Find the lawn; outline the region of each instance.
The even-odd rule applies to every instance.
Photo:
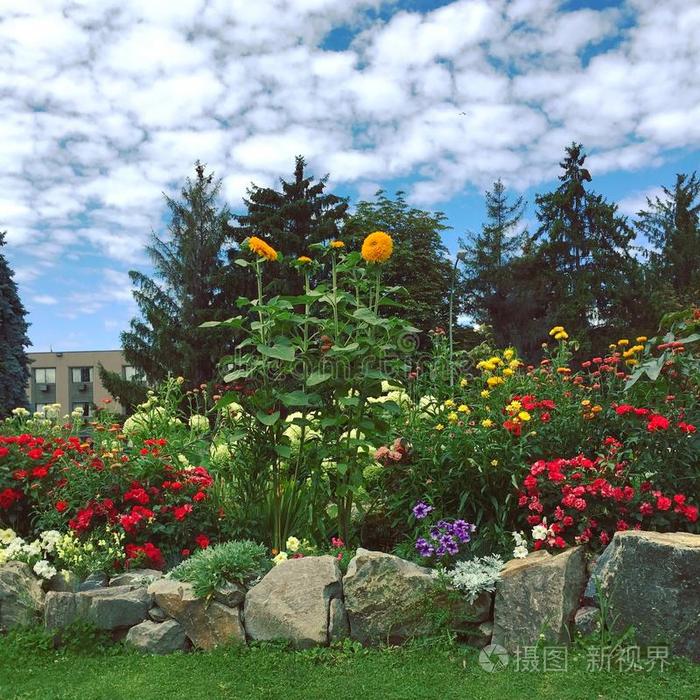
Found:
[[[345,697],[418,700],[423,699],[464,700],[524,698],[562,700],[594,700],[660,697],[665,699],[700,699],[700,666],[674,659],[663,671],[615,672],[588,672],[586,654],[570,655],[567,672],[521,672],[512,668],[489,674],[480,667],[474,649],[438,644],[375,650],[354,649],[342,651],[323,649],[299,652],[271,647],[231,648],[211,652],[148,658],[123,650],[94,654],[36,651],[30,654],[13,642],[0,642],[0,699],[73,700],[152,700],[186,698],[190,700],[225,698],[307,700]]]

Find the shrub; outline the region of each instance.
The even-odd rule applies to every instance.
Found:
[[[457,562],[454,568],[446,574],[449,581],[454,588],[464,593],[470,603],[474,602],[482,592],[495,592],[496,583],[500,576],[500,572],[504,564],[503,560],[498,555],[491,555],[467,561]]]
[[[172,570],[170,575],[175,579],[193,584],[195,594],[199,597],[210,597],[216,589],[228,582],[247,586],[253,581],[263,575],[271,566],[266,548],[249,540],[227,542],[201,550]]]

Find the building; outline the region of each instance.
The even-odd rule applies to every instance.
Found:
[[[92,415],[96,407],[100,406],[104,400],[111,399],[115,402],[110,408],[118,411],[122,410],[120,406],[107,391],[100,381],[99,372],[100,364],[110,371],[117,372],[126,379],[133,379],[136,375],[135,369],[127,364],[121,350],[97,351],[43,352],[28,353],[30,360],[30,380],[27,389],[28,400],[32,411],[40,411],[48,404],[60,404],[63,412],[68,413],[78,408],[82,408],[85,415]]]

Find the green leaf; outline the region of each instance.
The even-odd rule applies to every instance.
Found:
[[[207,328],[216,327],[222,324],[221,323],[220,321],[207,321],[207,322],[200,323],[199,328]]]
[[[272,426],[279,420],[280,416],[280,411],[275,411],[274,413],[270,414],[260,411],[256,412],[256,417],[258,421],[268,426]]]
[[[249,261],[245,260],[246,259],[239,258],[234,261],[236,265],[238,265],[244,268],[249,266],[250,265]]]
[[[292,451],[290,446],[286,445],[276,445],[274,449],[277,454],[281,457],[287,459],[291,457]]]
[[[700,333],[694,333],[687,337],[678,339],[676,342],[678,342],[686,344],[694,342],[698,340],[700,340]]]
[[[317,405],[320,397],[316,394],[308,394],[302,390],[297,390],[280,395],[279,398],[285,406],[308,406]]]
[[[229,382],[235,381],[239,379],[245,378],[249,376],[249,370],[235,370],[229,373],[224,376],[224,382],[228,383]]]
[[[257,345],[257,351],[268,357],[289,362],[293,362],[295,358],[295,347],[290,345],[275,345],[273,346]]]
[[[343,417],[327,417],[320,420],[319,423],[322,428],[331,427],[341,425],[343,421]]]
[[[345,346],[341,346],[333,345],[331,349],[336,352],[340,353],[347,352],[351,352],[359,348],[359,344],[356,342],[352,342]]]
[[[333,377],[332,373],[316,370],[310,374],[306,381],[306,385],[310,387],[315,386],[324,382]]]

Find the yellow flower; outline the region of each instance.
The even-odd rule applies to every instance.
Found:
[[[307,256],[299,256],[296,261],[302,264],[307,264],[312,262],[311,258]]]
[[[591,403],[591,401],[587,399],[581,401],[581,405],[585,407],[589,406]]]
[[[554,335],[555,340],[564,340],[568,339],[568,335],[565,331],[561,331],[557,333]]]
[[[454,423],[458,422],[458,414],[455,412],[450,412],[447,417],[449,422]]]
[[[485,389],[480,392],[481,397],[483,398],[487,398],[490,396],[490,392],[489,391]]]
[[[497,459],[493,459],[490,463],[493,467],[498,466],[499,463]]]
[[[567,367],[558,367],[556,371],[560,374],[569,374],[571,373],[571,369]]]
[[[518,414],[518,418],[524,422],[531,420],[531,415],[526,411],[520,411]]]
[[[629,344],[629,340],[627,339],[622,339],[618,340],[617,344],[621,346],[626,346]]]
[[[521,363],[520,360],[514,359],[509,362],[509,368],[513,370],[515,370],[520,367]]]
[[[511,412],[516,412],[520,410],[522,406],[522,405],[519,401],[515,400],[513,400],[507,405],[506,409]]]
[[[345,243],[339,240],[335,240],[330,243],[330,247],[335,249],[339,249],[345,247]]]
[[[489,387],[494,387],[504,383],[504,382],[503,378],[495,376],[494,376],[487,378],[487,383]]]
[[[609,345],[609,349],[613,350],[616,349],[617,345],[614,343],[613,343]]]
[[[488,363],[494,365],[494,366],[498,366],[503,364],[503,362],[500,357],[494,356],[488,360]]]
[[[467,414],[471,412],[468,406],[464,404],[462,404],[457,407],[458,412],[465,413]]]
[[[513,375],[514,373],[512,369],[507,367],[503,369],[503,376],[509,377]]]
[[[289,551],[295,552],[300,548],[301,542],[296,537],[290,536],[286,542],[286,549],[291,550]]]
[[[375,231],[367,236],[364,241],[361,250],[361,254],[364,260],[371,262],[381,263],[385,262],[391,257],[393,250],[393,242],[390,236],[386,233],[382,231]]]
[[[481,423],[482,427],[487,428],[489,428],[493,426],[493,422],[492,420],[487,418],[487,419],[482,420]]]
[[[468,384],[468,380],[466,378],[462,378],[460,381],[460,386],[461,388],[465,388]]]
[[[591,411],[595,414],[599,413],[603,410],[602,406],[595,404],[591,409]]]
[[[435,426],[435,430],[437,431],[441,431],[445,429],[443,428],[446,427],[442,424],[438,424]]]
[[[564,327],[562,326],[555,326],[549,331],[549,335],[554,337],[557,333],[564,332]]]
[[[503,355],[504,359],[509,361],[513,359],[514,355],[514,350],[511,348],[507,348],[503,353]]]
[[[444,406],[448,408],[451,408],[455,406],[455,404],[454,400],[450,399],[448,399],[444,401]]]
[[[643,343],[647,341],[648,340],[647,336],[639,336],[636,338],[636,342],[641,343]]]
[[[248,239],[247,244],[249,249],[258,256],[269,261],[273,261],[277,260],[278,254],[272,247],[259,237],[253,236]]]
[[[638,364],[638,362],[637,360],[632,358],[633,359],[630,359],[626,360],[626,364],[631,367],[632,367]]]
[[[644,348],[644,346],[642,345],[636,345],[632,347],[631,350],[636,353],[641,352],[643,352]]]
[[[286,552],[282,551],[283,552],[278,553],[272,560],[276,566],[281,564],[288,559],[288,555]]]

